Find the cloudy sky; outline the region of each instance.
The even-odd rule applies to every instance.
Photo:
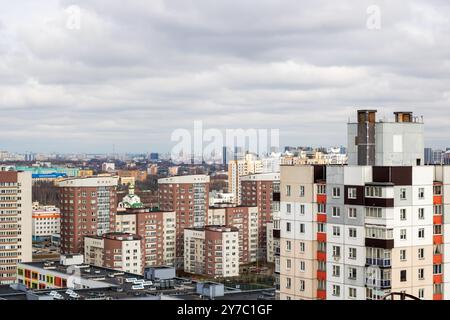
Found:
[[[380,117],[389,117],[394,110],[410,110],[425,117],[426,125],[426,144],[435,147],[450,147],[450,3],[446,0],[365,1],[279,0],[127,0],[71,0],[26,0],[14,1],[0,0],[0,149],[12,151],[57,152],[111,152],[114,143],[118,152],[170,151],[174,143],[170,141],[171,133],[178,128],[192,129],[194,120],[203,120],[205,128],[280,128],[281,145],[338,145],[346,143],[346,123],[358,107],[376,107]],[[374,22],[371,4],[380,8],[380,30]],[[72,5],[81,9],[78,20]]]

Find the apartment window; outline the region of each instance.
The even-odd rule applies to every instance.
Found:
[[[355,188],[348,188],[348,198],[351,199],[357,199],[357,189]]]
[[[440,264],[437,264],[433,265],[433,274],[442,274],[442,265]]]
[[[357,217],[357,209],[355,208],[348,208],[348,217],[351,219],[356,219]]]
[[[434,225],[433,228],[433,234],[436,235],[441,235],[442,233],[442,225]]]
[[[318,251],[321,252],[326,252],[326,242],[318,242]]]
[[[286,278],[286,289],[291,289],[291,278]]]
[[[320,203],[316,206],[318,206],[318,213],[326,213],[326,205],[322,203]]]
[[[419,248],[418,251],[418,259],[423,260],[424,258],[424,248]]]
[[[321,233],[325,233],[326,231],[326,225],[323,223],[318,223],[318,232]]]
[[[405,270],[401,270],[400,273],[400,281],[402,282],[406,282],[407,280],[407,271]]]
[[[401,221],[405,221],[406,219],[406,211],[407,213],[406,209],[400,209],[400,219]]]
[[[286,267],[289,271],[291,268],[291,259],[287,259],[286,262]]]
[[[442,254],[442,245],[440,244],[436,244],[434,245],[433,246],[433,254],[435,255]]]
[[[305,262],[304,261],[300,261],[300,271],[303,272],[305,271]]]
[[[400,249],[400,260],[402,261],[406,261],[406,250],[402,249],[401,251]]]
[[[326,271],[326,262],[322,261],[318,261],[318,270],[322,271]]]
[[[366,187],[365,192],[366,190],[366,197],[370,197],[381,198],[382,196],[382,189],[381,187],[369,186],[371,187]]]
[[[340,277],[340,266],[334,265],[333,266],[332,271],[333,277]]]
[[[425,238],[425,229],[423,228],[419,228],[418,233],[418,238],[421,239]]]
[[[442,186],[434,186],[433,189],[433,194],[436,196],[441,196],[442,194]]]
[[[333,226],[333,236],[340,236],[340,227],[336,226]]]
[[[340,286],[336,285],[333,285],[333,291],[332,289],[333,295],[333,296],[340,297]]]
[[[333,246],[333,257],[338,258],[340,257],[340,247],[338,246]]]
[[[400,232],[400,239],[402,240],[406,240],[406,234],[407,230],[405,229],[401,229]]]
[[[305,252],[305,243],[304,242],[300,242],[300,252],[303,253]]]
[[[303,215],[305,214],[305,205],[301,204],[303,205],[300,205],[300,214]]]
[[[340,198],[340,188],[338,187],[334,187],[332,190],[332,197],[335,198]]]
[[[323,195],[327,194],[326,193],[326,185],[317,185],[317,193]]]
[[[424,199],[425,197],[425,189],[423,188],[419,188],[418,193],[418,198],[420,199]]]
[[[420,280],[424,280],[424,270],[423,268],[419,268],[418,271],[418,279]]]
[[[339,218],[340,216],[340,208],[338,207],[333,207],[332,210],[332,217]]]
[[[286,211],[287,213],[291,213],[292,207],[290,206],[292,205],[288,203],[287,205],[286,203]]]
[[[418,219],[420,220],[424,220],[425,218],[425,209],[423,208],[419,208],[418,211]]]
[[[349,237],[352,238],[356,238],[357,236],[357,229],[355,228],[349,228]]]
[[[305,291],[305,281],[304,280],[300,280],[300,288],[299,288],[301,292]]]
[[[434,215],[442,215],[443,211],[443,206],[441,205],[435,205],[434,208]]]
[[[373,218],[378,219],[383,217],[383,213],[382,208],[370,207],[366,207],[365,212],[366,210],[366,217],[369,218]]]
[[[424,289],[422,288],[418,290],[418,297],[421,299],[425,298],[424,297]]]
[[[291,241],[286,241],[286,249],[287,251],[291,251]]]
[[[299,193],[300,197],[304,197],[305,195],[305,187],[304,186],[300,186],[300,195]]]
[[[400,191],[400,200],[406,200],[406,196],[407,192],[406,188],[401,188]]]
[[[286,196],[291,196],[291,186],[290,185],[286,185]]]
[[[357,297],[357,292],[356,288],[351,288],[350,286],[349,291],[349,298],[354,299]]]
[[[305,224],[301,223],[300,226],[300,233],[303,233],[301,234],[305,233]]]
[[[353,259],[352,260],[356,259],[357,252],[356,248],[349,248],[349,259]]]
[[[351,266],[348,270],[349,272],[349,276],[348,274],[349,279],[354,280],[356,280],[357,276],[357,269],[352,267]]]
[[[288,222],[286,224],[286,230],[287,232],[291,232],[291,224],[292,223]]]

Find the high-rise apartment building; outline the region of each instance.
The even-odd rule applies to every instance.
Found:
[[[116,207],[116,190],[118,182],[118,177],[109,176],[82,177],[65,179],[58,183],[60,199],[61,223],[61,252],[64,254],[82,254],[84,247],[83,240],[85,236],[100,236],[106,233],[114,231]]]
[[[10,284],[15,282],[17,269],[17,264],[21,262],[32,262],[32,256],[32,180],[31,173],[16,171],[0,171],[0,255],[0,284]]]
[[[280,173],[264,173],[262,174],[255,174],[241,177],[241,204],[244,206],[257,206],[259,215],[258,220],[259,224],[258,227],[259,231],[258,238],[258,258],[264,261],[267,257],[267,232],[266,234],[267,223],[273,222],[273,213],[279,211],[280,191]]]
[[[210,178],[206,175],[190,175],[188,176],[178,176],[160,179],[158,181],[159,207],[160,211],[174,211],[176,214],[176,259],[175,263],[177,268],[181,268],[184,261],[183,257],[184,251],[184,228],[199,227],[203,227],[208,213],[209,201],[209,186]]]
[[[143,261],[142,265],[145,267],[166,265],[171,266],[175,266],[176,238],[176,213],[173,211],[169,212],[157,211],[147,208],[129,208],[124,211],[117,211],[115,231],[120,232],[135,234],[142,238],[142,245],[141,252],[143,257]]]
[[[239,276],[239,243],[238,229],[234,227],[224,226],[206,226],[202,228],[188,228],[184,229],[184,271],[190,273],[202,275],[206,275],[210,277],[235,277]]]
[[[237,205],[241,205],[241,177],[246,176],[252,174],[263,173],[263,165],[262,161],[258,159],[256,155],[247,152],[244,159],[236,160],[229,161],[228,166],[228,192],[235,194],[235,200]]]
[[[117,232],[103,234],[102,236],[86,236],[84,239],[84,262],[89,265],[109,268],[135,274],[143,274],[144,269],[141,251],[141,242],[142,238],[140,236],[133,234]]]
[[[239,259],[239,264],[248,264],[257,261],[258,255],[259,220],[258,207],[230,206],[225,208],[217,207],[209,207],[208,214],[207,225],[224,225],[234,227],[238,229]]]

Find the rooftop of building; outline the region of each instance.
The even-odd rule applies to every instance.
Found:
[[[133,241],[140,240],[143,238],[140,236],[135,234],[120,232],[109,232],[111,233],[106,233],[101,236],[87,236],[88,238],[103,239],[107,239],[125,241]]]

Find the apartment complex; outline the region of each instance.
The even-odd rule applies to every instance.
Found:
[[[423,166],[423,123],[409,112],[395,112],[395,122],[376,122],[376,110],[360,110],[358,114],[358,124],[349,123],[349,166],[283,166],[281,172],[280,299],[369,299],[378,300],[393,292],[402,292],[424,299],[442,300],[450,293],[444,274],[446,264],[445,245],[445,187],[448,182],[448,167]]]
[[[0,171],[0,272],[0,284],[10,284],[15,282],[17,273],[17,264],[21,262],[28,262],[32,261],[32,195],[31,191],[32,185],[32,178],[31,173],[16,171]]]
[[[143,267],[166,265],[171,266],[175,266],[176,240],[176,213],[173,211],[169,212],[157,211],[147,208],[127,208],[126,210],[117,212],[116,219],[116,224],[115,231],[136,234],[142,238],[142,245],[141,252],[143,256]]]
[[[72,178],[63,180],[58,183],[60,199],[61,223],[61,252],[64,254],[83,254],[84,245],[83,240],[85,236],[99,236],[109,232],[114,231],[116,207],[116,190],[119,178],[106,175],[105,176],[83,177]]]
[[[259,219],[259,212],[257,207],[230,206],[225,208],[215,207],[210,207],[208,211],[207,221],[207,225],[224,225],[234,227],[238,229],[239,264],[248,264],[257,261],[258,255]]]
[[[41,205],[37,202],[33,202],[32,219],[32,232],[33,240],[36,241],[48,239],[53,235],[60,235],[60,210],[56,206],[46,205]]]
[[[239,276],[239,232],[237,228],[226,226],[206,226],[202,228],[188,228],[184,229],[184,271],[189,273],[201,275],[206,275],[210,277],[235,277]]]
[[[280,173],[264,173],[262,174],[255,174],[241,177],[241,201],[242,205],[251,207],[254,206],[258,208],[258,228],[260,231],[258,237],[258,256],[259,260],[265,260],[267,257],[267,236],[266,232],[267,224],[273,221],[274,212],[279,212],[280,190]]]
[[[160,179],[158,181],[159,207],[160,211],[174,211],[176,215],[176,267],[181,268],[184,261],[183,257],[184,249],[184,229],[194,227],[204,227],[205,221],[208,212],[209,202],[209,186],[210,178],[206,175],[190,175],[188,176],[178,176]]]
[[[99,267],[104,267],[135,274],[143,274],[144,269],[143,260],[143,256],[141,253],[141,244],[142,238],[135,234],[116,232],[103,234],[102,236],[86,236],[84,240],[84,262],[87,264]]]

